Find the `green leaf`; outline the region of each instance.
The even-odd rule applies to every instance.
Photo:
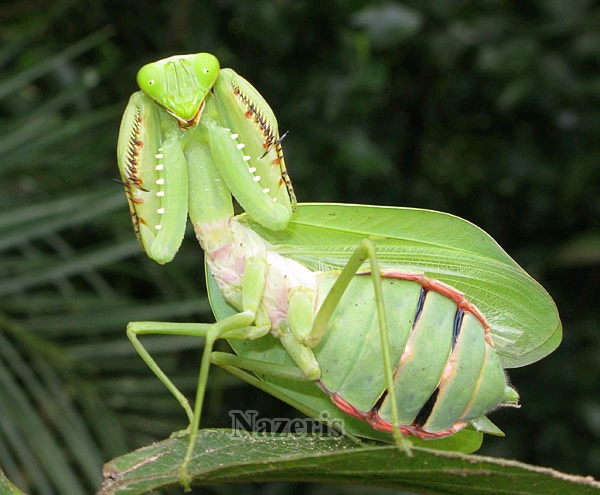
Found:
[[[395,447],[358,446],[346,438],[279,435],[261,435],[238,431],[205,429],[200,431],[190,469],[194,484],[205,485],[223,483],[292,481],[337,483],[349,483],[402,489],[422,493],[473,495],[506,493],[531,494],[561,494],[580,495],[598,493],[600,484],[592,479],[567,475],[553,470],[501,459],[442,452],[421,448],[414,448],[412,457],[408,457]],[[103,471],[105,480],[97,495],[132,495],[178,484],[177,469],[184,456],[188,441],[187,436],[166,440],[143,448],[113,460],[105,465]]]
[[[26,495],[8,479],[3,471],[0,468],[0,494],[5,495]]]

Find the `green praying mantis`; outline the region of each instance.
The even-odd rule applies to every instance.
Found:
[[[560,342],[562,328],[552,298],[484,232],[458,217],[427,210],[339,204],[298,204],[286,169],[276,118],[266,101],[252,85],[230,69],[221,69],[217,58],[207,53],[172,57],[144,66],[137,75],[140,91],[133,94],[122,118],[118,146],[118,162],[137,237],[147,256],[162,264],[171,261],[181,245],[188,214],[205,255],[209,293],[217,322],[208,324],[151,322],[130,322],[126,333],[142,358],[180,403],[190,420],[188,450],[179,469],[180,482],[188,489],[192,480],[188,472],[199,428],[210,365],[215,364],[311,415],[344,427],[345,434],[392,441],[409,453],[408,436],[438,447],[449,439],[460,439],[448,448],[456,448],[467,435],[502,434],[485,415],[501,405],[518,405],[519,395],[509,384],[503,368],[527,365],[552,352]],[[205,339],[194,408],[142,345],[138,337],[145,334],[195,335]],[[236,355],[212,351],[216,339],[227,339]],[[233,196],[246,212],[234,217]]]

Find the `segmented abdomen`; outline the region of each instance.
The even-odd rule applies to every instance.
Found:
[[[457,290],[425,276],[389,271],[383,277],[384,301],[387,315],[391,361],[393,365],[394,385],[398,417],[403,433],[425,438],[445,436],[460,430],[467,422],[498,406],[502,402],[507,384],[504,372],[492,345],[488,324],[480,311]],[[368,423],[376,430],[392,431],[392,419],[390,395],[385,383],[379,328],[371,277],[367,274],[355,277],[334,314],[324,338],[314,351],[322,368],[321,386],[341,410]],[[334,280],[334,276],[323,275],[318,283],[324,295]]]

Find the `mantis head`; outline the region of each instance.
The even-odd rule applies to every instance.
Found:
[[[218,59],[208,52],[188,55],[178,55],[145,65],[138,71],[137,80],[140,89],[177,119],[182,127],[188,127],[197,123],[207,94],[213,86],[219,75],[220,65]]]

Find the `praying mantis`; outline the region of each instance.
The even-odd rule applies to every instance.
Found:
[[[187,490],[192,480],[188,472],[198,432],[210,365],[216,364],[308,414],[343,422],[345,434],[392,441],[410,454],[409,436],[435,443],[470,432],[501,434],[485,414],[500,406],[518,406],[519,395],[508,381],[503,368],[527,365],[552,352],[561,339],[561,323],[551,297],[484,232],[458,217],[426,210],[338,204],[297,204],[283,155],[277,120],[267,102],[250,83],[230,69],[222,69],[213,54],[203,53],[169,57],[142,67],[136,77],[141,90],[132,95],[122,119],[117,147],[119,167],[138,241],[148,256],[162,265],[172,260],[181,244],[188,214],[205,255],[209,293],[216,323],[131,322],[126,333],[141,357],[180,403],[190,420],[188,449],[178,472],[182,484]],[[194,335],[205,339],[194,408],[140,343],[139,335]],[[217,339],[227,339],[236,355],[212,350]],[[232,197],[246,212],[235,217]]]

